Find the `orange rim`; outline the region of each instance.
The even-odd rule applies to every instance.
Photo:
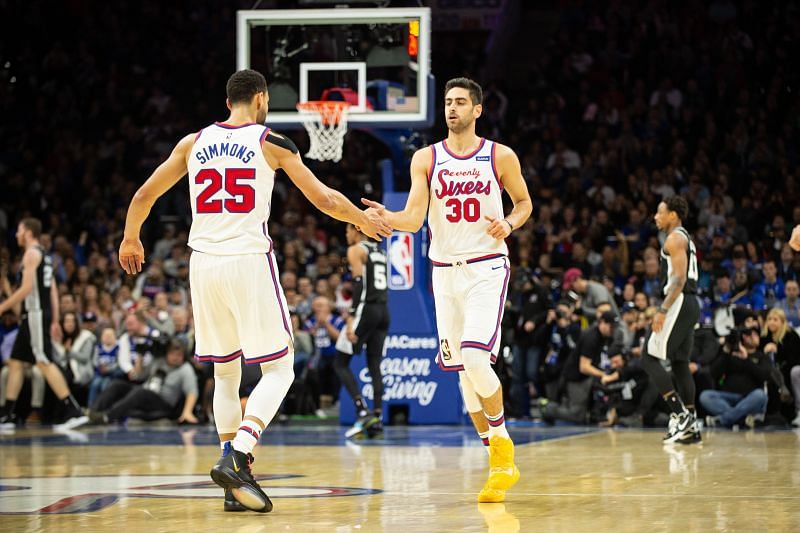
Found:
[[[325,125],[338,124],[343,113],[352,106],[349,103],[340,101],[309,101],[297,103],[296,108],[300,111],[311,113],[318,113],[320,117],[320,122]]]

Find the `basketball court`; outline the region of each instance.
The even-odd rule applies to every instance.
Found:
[[[383,439],[356,443],[344,439],[345,426],[273,426],[264,432],[252,470],[276,507],[268,514],[223,512],[223,491],[212,482],[208,472],[220,454],[214,427],[114,426],[57,433],[47,427],[0,433],[0,528],[3,532],[40,530],[91,531],[233,531],[408,532],[623,531],[800,530],[800,431],[705,431],[702,446],[661,446],[662,430],[602,430],[595,428],[510,426],[522,477],[503,504],[477,504],[476,497],[488,474],[488,456],[472,428],[465,426],[457,384],[432,365],[439,342],[435,336],[428,282],[425,234],[398,233],[389,240],[391,303],[399,309],[387,347],[387,406],[405,408],[410,426],[387,426]],[[407,195],[393,191],[394,173],[406,173],[414,139],[434,122],[435,83],[430,61],[431,15],[429,8],[246,10],[237,13],[237,69],[251,67],[266,74],[270,96],[269,125],[279,131],[307,128],[313,156],[316,135],[318,159],[338,161],[347,130],[363,131],[385,144],[392,156],[382,167],[384,202],[390,209],[403,206]],[[358,357],[353,364],[366,398],[372,393]],[[342,403],[342,421],[350,424],[356,415],[346,401]]]
[[[731,530],[796,531],[800,522],[800,456],[796,453],[800,432],[708,431],[702,446],[662,448],[658,431],[601,430],[577,427],[511,428],[522,478],[503,504],[476,504],[476,497],[487,475],[487,455],[470,428],[458,426],[387,427],[384,440],[354,444],[343,439],[343,426],[272,427],[264,433],[253,471],[275,504],[272,514],[222,512],[222,490],[212,483],[207,473],[219,454],[213,428],[135,427],[88,428],[59,435],[48,429],[30,429],[0,435],[3,460],[0,472],[0,521],[3,531],[62,530],[78,531],[141,530],[324,531],[560,531]]]

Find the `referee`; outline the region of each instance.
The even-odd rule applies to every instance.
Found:
[[[335,371],[355,403],[358,418],[354,426],[345,433],[347,437],[377,436],[382,432],[381,417],[383,383],[380,365],[390,320],[387,302],[387,255],[379,244],[371,241],[352,224],[347,224],[346,236],[348,244],[347,258],[353,281],[353,296],[351,310],[344,330],[337,341],[334,363]],[[365,345],[368,368],[373,388],[373,409],[371,413],[357,385],[355,377],[349,366],[353,355],[360,354]]]

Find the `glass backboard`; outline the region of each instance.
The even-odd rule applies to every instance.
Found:
[[[430,8],[347,8],[272,10],[246,10],[237,12],[237,69],[252,68],[262,72],[267,79],[270,93],[269,123],[286,127],[302,125],[296,107],[298,102],[313,100],[332,100],[345,101],[351,104],[349,119],[351,125],[365,127],[418,127],[430,125],[432,118],[432,78],[430,74],[430,49],[431,25]]]

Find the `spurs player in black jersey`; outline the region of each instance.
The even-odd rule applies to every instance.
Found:
[[[358,418],[354,426],[345,433],[347,437],[367,436],[374,437],[382,431],[381,423],[383,384],[380,366],[389,325],[389,314],[387,302],[387,256],[380,244],[371,241],[352,224],[348,224],[346,235],[349,246],[347,257],[354,284],[351,311],[346,323],[345,334],[340,335],[336,345],[337,351],[334,362],[336,373],[355,403]],[[353,355],[358,355],[365,346],[368,367],[373,389],[373,408],[371,412],[359,389],[349,365]]]
[[[660,392],[672,411],[669,427],[664,443],[681,443],[688,444],[700,442],[701,438],[696,422],[694,410],[695,386],[689,367],[689,359],[693,344],[694,329],[700,315],[700,308],[696,297],[698,272],[695,246],[682,223],[688,216],[688,203],[683,197],[674,196],[661,202],[655,215],[657,228],[667,234],[661,250],[661,274],[664,299],[653,320],[651,333],[648,338],[646,353],[643,358],[642,365]],[[677,387],[676,391],[671,377],[661,363],[669,359]]]
[[[52,351],[51,334],[60,334],[59,319],[58,294],[51,259],[45,252],[39,241],[42,229],[41,221],[34,218],[25,218],[19,223],[16,236],[18,245],[25,249],[22,262],[20,287],[0,304],[0,314],[22,303],[21,322],[8,364],[9,370],[5,405],[0,415],[0,428],[9,429],[22,424],[15,412],[16,402],[22,387],[26,365],[37,365],[58,399],[63,403],[62,423],[55,428],[72,429],[88,422],[71,394],[66,381],[58,365],[52,363]]]

